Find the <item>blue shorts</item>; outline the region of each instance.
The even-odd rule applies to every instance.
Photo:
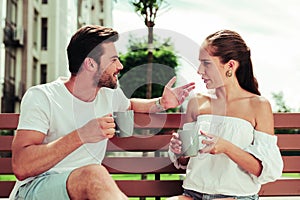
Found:
[[[68,191],[67,193],[66,183],[68,178],[71,171],[60,173],[50,172],[44,173],[36,177],[36,178],[29,182],[23,185],[19,188],[15,198],[15,200],[25,200],[23,199],[30,200],[59,200],[69,200]]]
[[[193,198],[193,200],[211,200],[221,198],[231,198],[239,200],[258,200],[259,198],[257,194],[253,195],[245,196],[238,196],[230,195],[214,194],[210,194],[200,193],[195,191],[184,189],[184,191],[183,195],[186,196]]]

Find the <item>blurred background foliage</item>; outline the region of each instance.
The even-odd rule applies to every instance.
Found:
[[[131,35],[128,42],[127,53],[120,53],[120,60],[125,68],[120,72],[119,82],[121,87],[128,98],[146,98],[146,81],[147,79],[146,74],[148,58],[148,47],[147,38],[141,38],[135,37]],[[152,84],[152,96],[153,98],[161,96],[163,91],[164,86],[172,77],[176,75],[176,68],[178,65],[178,58],[174,50],[173,45],[170,38],[164,39],[159,39],[158,37],[154,37],[154,41],[153,44],[154,48],[153,53],[153,61]]]
[[[293,109],[287,105],[286,106],[286,101],[284,100],[284,96],[282,91],[276,93],[274,92],[273,91],[272,96],[275,102],[276,107],[274,111],[272,112],[277,113],[281,113],[296,112],[295,109]],[[275,132],[276,134],[281,133],[291,134],[292,133],[300,133],[300,129],[275,129]]]

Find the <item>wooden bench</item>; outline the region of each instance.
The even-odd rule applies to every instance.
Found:
[[[182,120],[185,114],[135,114],[136,130],[145,129],[149,129],[153,132],[158,134],[146,136],[139,136],[127,138],[113,138],[108,145],[108,154],[103,163],[107,168],[111,174],[154,174],[155,180],[115,180],[121,189],[126,194],[131,197],[163,197],[177,195],[182,193],[182,180],[160,180],[161,174],[184,174],[185,171],[176,169],[170,161],[166,154],[172,130],[176,130],[182,126]],[[281,150],[284,162],[284,173],[300,173],[300,134],[278,134],[278,144]],[[260,192],[260,196],[300,196],[300,177],[295,178],[283,178],[274,182],[263,185]],[[275,125],[275,129],[300,129],[300,113],[274,113]],[[2,113],[0,116],[0,130],[16,130],[19,114],[6,114]],[[14,136],[0,136],[0,154],[9,154],[11,150],[11,143]],[[11,166],[11,157],[0,157],[0,175],[13,174]],[[15,181],[0,181],[0,197],[8,197]],[[147,152],[151,156],[145,157],[141,156],[142,152]],[[165,133],[157,133],[161,130],[167,131]],[[121,152],[114,155],[110,152]]]

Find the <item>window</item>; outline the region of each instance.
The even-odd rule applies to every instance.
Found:
[[[34,18],[33,23],[34,23],[33,26],[33,48],[36,49],[37,49],[38,45],[37,47],[38,30],[38,14],[37,10],[34,10],[34,16],[33,20]]]
[[[42,0],[42,4],[48,4],[48,0]]]
[[[16,26],[17,20],[17,3],[14,1],[12,1],[11,4],[11,16],[10,14],[11,19],[11,23]]]
[[[41,33],[41,50],[47,50],[47,37],[48,31],[47,33],[48,29],[47,18],[42,18]]]
[[[47,65],[45,64],[41,64],[40,77],[40,83],[43,84],[47,82]]]
[[[9,52],[8,51],[8,55],[7,53],[9,61],[7,69],[9,72],[9,78],[14,80],[16,75],[16,59],[15,52],[14,50]]]
[[[37,70],[38,60],[35,58],[33,58],[32,74],[32,85],[37,85]]]
[[[104,0],[100,0],[100,10],[103,14],[104,10]]]

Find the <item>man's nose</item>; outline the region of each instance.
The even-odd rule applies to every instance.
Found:
[[[124,68],[121,62],[120,61],[119,59],[117,63],[117,68],[118,70],[122,70]]]

